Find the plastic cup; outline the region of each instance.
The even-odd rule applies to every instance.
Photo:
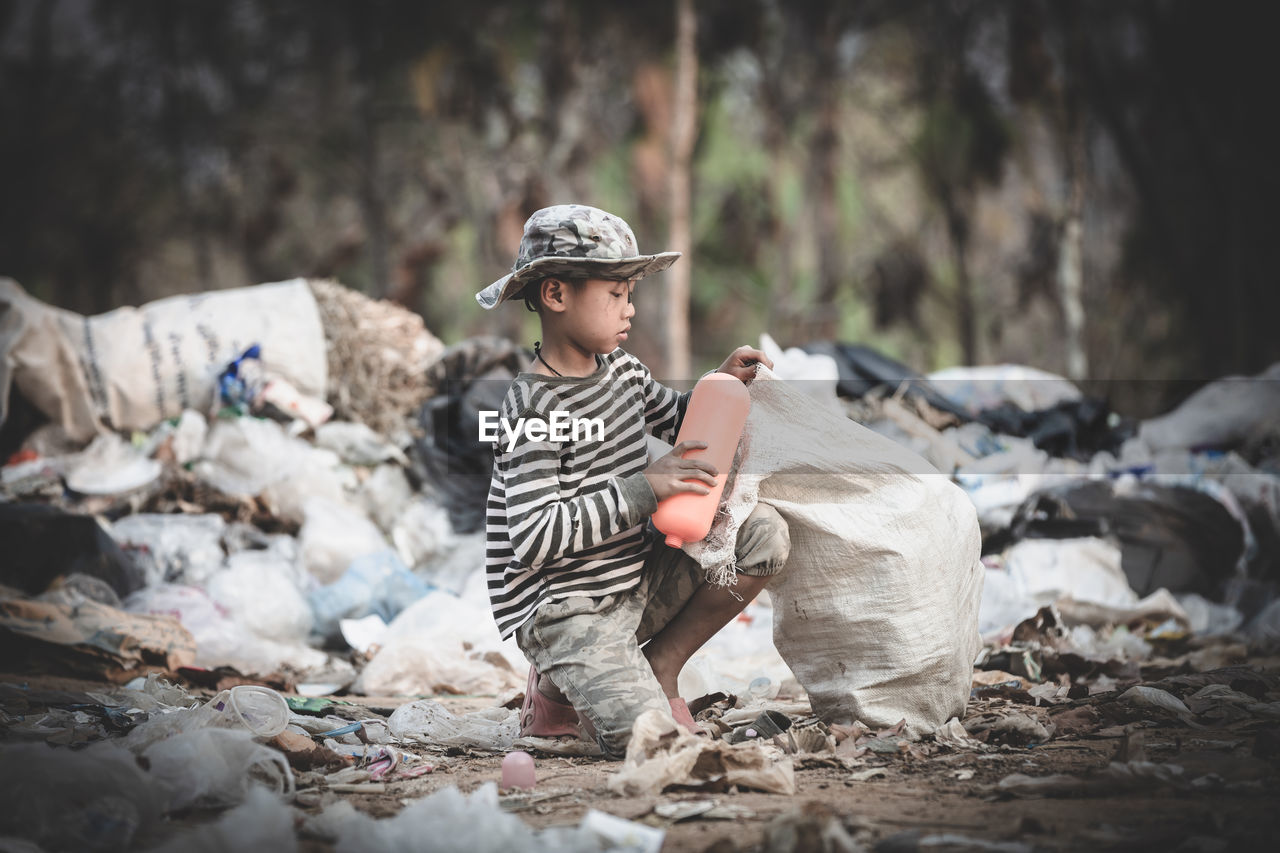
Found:
[[[242,727],[252,731],[257,737],[270,738],[282,733],[289,723],[290,713],[287,703],[281,695],[272,689],[257,685],[239,685],[228,690],[223,690],[207,703],[204,709],[212,724],[227,727]]]

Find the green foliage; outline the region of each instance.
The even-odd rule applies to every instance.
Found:
[[[1083,146],[1087,336],[1093,363],[1112,373],[1213,375],[1259,369],[1280,356],[1270,244],[1274,134],[1264,126],[1268,91],[1266,29],[1237,16],[1207,15],[1187,0],[1152,5],[955,2],[932,5],[699,1],[700,131],[693,176],[693,320],[699,357],[768,331],[785,345],[805,343],[825,312],[814,309],[820,257],[836,258],[836,335],[879,348],[923,369],[959,360],[960,271],[972,284],[978,357],[1061,369],[1062,333],[1051,272],[1019,303],[1017,271],[1040,240],[1059,240],[1075,132]],[[328,275],[378,296],[416,269],[405,298],[447,342],[480,332],[536,335],[536,317],[498,319],[477,309],[470,297],[512,261],[494,226],[574,194],[639,223],[643,244],[664,240],[665,207],[635,186],[635,147],[660,137],[671,114],[662,92],[641,98],[641,71],[671,64],[672,4],[424,4],[407,0],[207,3],[188,0],[88,1],[76,4],[18,3],[0,10],[0,188],[0,270],[52,303],[92,313],[158,296],[302,275]],[[898,244],[908,244],[927,270],[920,295],[876,328],[874,262]],[[829,186],[815,176],[815,153],[833,103],[839,160]],[[838,221],[826,255],[818,253],[814,209],[826,189],[833,189]]]

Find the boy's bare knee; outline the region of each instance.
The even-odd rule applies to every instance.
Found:
[[[742,524],[738,532],[735,550],[735,554],[738,571],[744,574],[756,576],[774,575],[781,572],[789,556],[790,550],[789,527],[777,510],[766,504],[758,503]]]

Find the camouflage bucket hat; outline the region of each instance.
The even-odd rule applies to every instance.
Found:
[[[476,300],[483,308],[490,309],[519,295],[527,283],[552,275],[574,275],[618,280],[637,279],[666,269],[681,255],[677,251],[646,255],[639,254],[633,232],[624,220],[599,209],[583,205],[570,204],[548,207],[537,211],[526,221],[517,259],[512,272],[496,281],[476,294]]]

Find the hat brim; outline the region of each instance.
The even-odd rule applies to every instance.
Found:
[[[535,259],[519,270],[497,280],[476,294],[476,301],[486,309],[492,309],[503,302],[516,297],[530,281],[559,274],[621,280],[637,279],[666,270],[682,255],[678,252],[665,252],[619,259],[575,258],[548,256]]]

